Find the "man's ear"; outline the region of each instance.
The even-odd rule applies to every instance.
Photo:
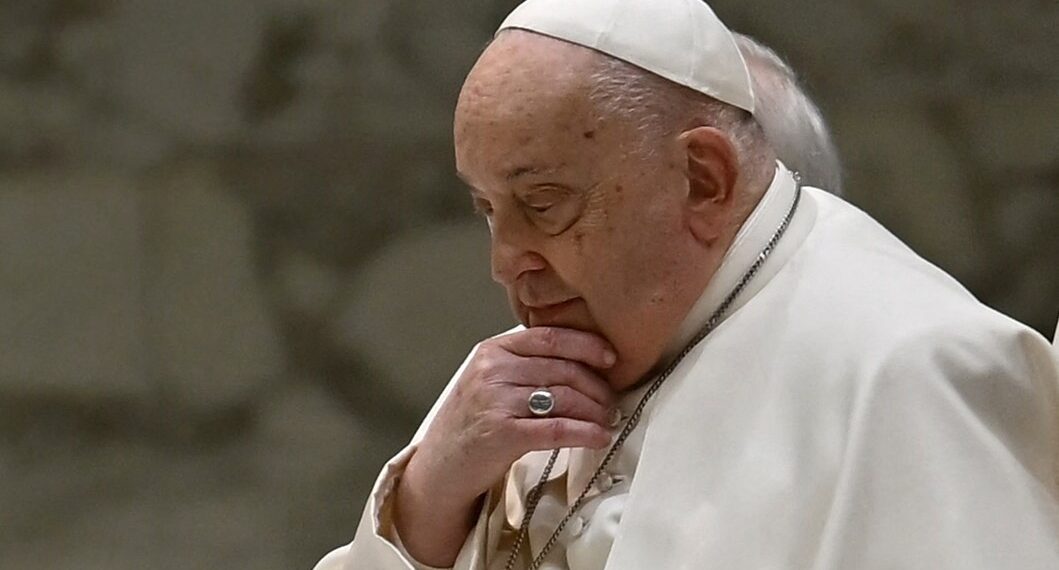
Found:
[[[685,205],[689,226],[696,238],[709,245],[718,239],[726,228],[727,212],[734,206],[735,185],[739,175],[739,167],[735,150],[728,136],[722,131],[714,127],[700,126],[684,132],[678,137],[687,160],[686,170],[688,183],[688,194]]]

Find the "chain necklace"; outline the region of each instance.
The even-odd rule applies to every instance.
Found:
[[[800,177],[794,172],[796,185],[793,203],[780,225],[749,268],[696,335],[657,377],[644,394],[623,428],[583,490],[571,506],[537,556],[533,558],[528,570],[538,570],[557,542],[561,533],[585,501],[589,492],[639,422],[647,404],[685,357],[708,335],[717,327],[733,303],[760,269],[788,228],[799,204],[801,193]],[[560,451],[556,448],[551,454],[537,483],[528,494],[526,509],[504,570],[513,570],[515,562],[528,534],[529,525]]]

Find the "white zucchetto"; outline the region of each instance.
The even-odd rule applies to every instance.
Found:
[[[527,30],[593,49],[752,113],[754,109],[754,98],[747,66],[730,32],[703,0],[527,0],[516,8],[499,27],[498,32],[511,28]]]

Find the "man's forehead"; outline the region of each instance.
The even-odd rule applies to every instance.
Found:
[[[464,86],[464,95],[483,96],[502,93],[508,96],[530,92],[541,93],[563,91],[571,86],[584,85],[594,65],[602,55],[587,48],[538,34],[517,30],[502,32],[485,50],[469,74]]]
[[[570,171],[573,165],[582,165],[599,153],[606,129],[589,96],[590,75],[596,58],[603,56],[583,47],[522,30],[513,30],[499,35],[482,56],[469,76],[457,106],[454,127],[457,170],[468,186],[482,188],[513,183],[561,174]]]
[[[576,81],[567,81],[551,78],[525,76],[515,79],[506,80],[498,78],[489,85],[462,93],[455,113],[454,130],[457,147],[462,142],[471,142],[473,147],[502,145],[523,156],[512,156],[512,163],[529,163],[508,165],[512,171],[525,165],[533,173],[543,167],[536,164],[539,160],[553,158],[556,153],[565,149],[581,153],[581,139],[592,140],[604,129],[604,118],[593,101],[587,77]]]
[[[547,151],[537,146],[555,144],[565,138],[565,131],[592,129],[597,116],[593,113],[585,78],[576,79],[568,72],[557,72],[558,63],[543,64],[531,55],[516,55],[524,61],[534,61],[533,65],[508,65],[504,59],[483,57],[468,78],[456,108],[454,130],[457,146],[470,141],[474,146],[503,144],[513,150],[533,153],[532,157],[520,158],[506,167],[512,176],[535,173],[549,166],[537,164],[536,156]],[[564,62],[568,69],[573,64]]]

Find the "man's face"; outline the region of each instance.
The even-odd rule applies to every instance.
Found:
[[[505,287],[513,310],[525,326],[560,326],[595,332],[610,341],[618,351],[618,364],[607,374],[616,390],[631,386],[654,365],[704,285],[701,266],[693,262],[697,244],[686,223],[687,182],[677,141],[662,141],[649,157],[633,151],[640,135],[621,118],[599,116],[588,97],[595,52],[548,38],[521,32],[504,33],[485,51],[466,81],[457,106],[454,132],[458,172],[470,187],[476,208],[486,216],[491,232],[493,278]]]

